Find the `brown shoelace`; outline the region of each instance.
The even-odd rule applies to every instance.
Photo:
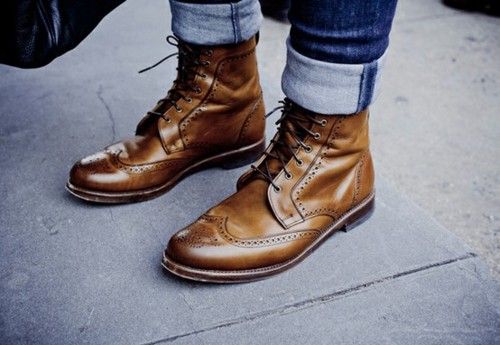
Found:
[[[194,78],[199,75],[202,78],[207,78],[206,74],[199,73],[197,69],[201,66],[208,66],[210,62],[202,59],[202,56],[212,57],[213,51],[202,47],[189,44],[170,34],[166,39],[167,43],[177,48],[178,52],[168,55],[153,65],[139,71],[140,74],[154,68],[172,57],[177,56],[179,60],[178,66],[176,69],[178,73],[178,77],[174,80],[172,88],[168,92],[166,96],[158,101],[156,105],[165,104],[169,104],[175,108],[178,113],[183,110],[178,106],[177,101],[181,98],[190,104],[193,100],[185,95],[189,92],[201,93],[201,87],[193,82]],[[170,123],[170,118],[165,117],[163,112],[153,111],[149,111],[148,114],[161,117]]]

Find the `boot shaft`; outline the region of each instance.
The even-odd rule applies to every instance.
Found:
[[[372,193],[374,184],[374,170],[369,145],[368,109],[356,114],[342,116],[315,114],[296,106],[290,112],[311,120],[305,130],[293,120],[286,120],[292,116],[287,114],[279,127],[286,127],[288,131],[279,130],[265,154],[255,165],[264,173],[258,173],[254,170],[243,175],[238,182],[239,189],[254,179],[269,176],[268,199],[275,216],[285,228],[292,227],[308,218],[325,215],[336,218],[346,210]],[[295,140],[297,149],[285,160],[285,165],[281,165],[275,157],[282,157],[288,148],[294,148],[293,140]],[[288,146],[281,150],[279,146]]]
[[[263,137],[265,124],[264,117],[264,107],[259,79],[255,49],[257,40],[253,38],[240,44],[201,48],[205,53],[193,81],[193,91],[187,93],[177,101],[178,108],[172,107],[164,114],[170,118],[171,122],[159,121],[159,131],[165,146],[169,152],[183,151],[187,148],[227,147],[238,146],[254,143]]]

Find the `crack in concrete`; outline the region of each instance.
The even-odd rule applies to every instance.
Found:
[[[115,221],[114,216],[114,215],[111,208],[109,210],[109,214],[112,221],[113,223]]]
[[[140,345],[154,345],[173,342],[179,339],[194,335],[237,325],[276,316],[288,314],[296,312],[336,300],[350,294],[358,292],[370,287],[427,270],[451,264],[457,262],[477,257],[476,253],[466,253],[468,254],[452,259],[430,264],[413,269],[405,271],[381,278],[365,283],[360,284],[350,288],[333,292],[329,294],[281,306],[276,308],[253,313],[204,328],[189,332],[149,342],[143,343]]]
[[[79,328],[80,333],[84,332],[85,331],[89,328],[94,311],[94,307],[92,307],[90,311],[86,322],[83,326]]]
[[[114,117],[110,108],[110,107],[105,100],[102,95],[102,91],[103,91],[102,85],[100,85],[96,93],[96,94],[98,98],[104,106],[106,110],[109,119],[111,123],[112,137],[112,142],[116,141],[115,140],[116,135],[115,122]]]

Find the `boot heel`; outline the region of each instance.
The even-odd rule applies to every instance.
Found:
[[[375,201],[374,196],[366,205],[349,216],[346,222],[342,228],[342,231],[347,232],[351,230],[359,225],[363,223],[370,218],[373,213],[375,209]]]
[[[224,161],[219,164],[220,167],[227,170],[242,167],[250,164],[256,161],[262,154],[265,149],[265,139],[262,142],[255,146],[248,149],[242,150],[231,155],[232,156],[225,157]]]

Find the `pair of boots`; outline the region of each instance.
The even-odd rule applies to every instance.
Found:
[[[208,282],[240,282],[256,280],[284,271],[298,263],[335,231],[352,227],[368,216],[374,207],[374,175],[368,136],[368,111],[343,116],[321,115],[302,108],[288,99],[282,101],[278,131],[265,151],[265,113],[255,56],[256,38],[239,44],[213,47],[196,46],[171,38],[178,47],[178,74],[169,92],[139,123],[135,137],[115,144],[76,163],[70,173],[67,189],[77,197],[93,202],[120,203],[146,200],[163,194],[190,173],[213,166],[233,168],[257,161],[237,182],[237,192],[209,210],[193,223],[172,236],[164,253],[162,263],[167,270],[181,277]]]

